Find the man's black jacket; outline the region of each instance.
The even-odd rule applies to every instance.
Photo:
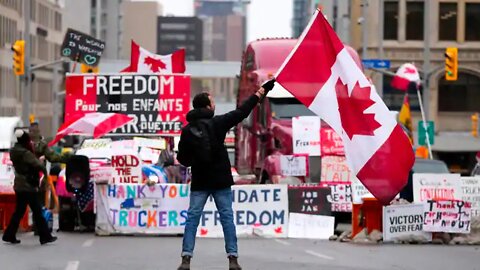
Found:
[[[201,166],[197,165],[192,165],[192,174],[191,191],[211,190],[215,190],[227,188],[234,184],[231,170],[231,166],[227,151],[225,147],[224,142],[227,132],[247,117],[259,101],[258,96],[252,95],[237,109],[223,115],[213,116],[213,111],[205,108],[191,110],[187,115],[187,122],[192,123],[201,119],[207,119],[208,124],[211,128],[212,132],[215,132],[215,142],[211,142],[214,146],[212,149],[212,164],[205,164]],[[179,144],[179,150],[177,158],[180,163],[191,158],[192,152],[191,134],[184,131],[189,128],[188,125],[183,128]]]

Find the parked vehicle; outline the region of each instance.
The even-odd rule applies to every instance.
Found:
[[[264,102],[254,109],[250,116],[237,126],[235,136],[235,166],[240,175],[255,174],[259,183],[279,183],[296,184],[304,182],[320,182],[320,157],[309,157],[309,177],[284,177],[280,175],[280,155],[293,155],[292,138],[292,117],[315,115],[287,91],[278,85],[270,92]],[[253,41],[247,47],[243,55],[237,99],[237,106],[258,89],[263,82],[271,78],[280,67],[297,42],[296,39],[276,38]],[[347,49],[361,68],[361,61],[356,51],[347,46]],[[330,129],[328,125],[322,123],[322,129]]]

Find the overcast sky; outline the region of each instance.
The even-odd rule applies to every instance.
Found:
[[[247,41],[251,41],[258,38],[271,37],[290,37],[292,32],[291,27],[293,8],[293,0],[251,0],[251,3],[248,7],[247,38]],[[191,16],[194,14],[193,5],[193,0],[156,0],[163,4],[164,15],[185,16]]]

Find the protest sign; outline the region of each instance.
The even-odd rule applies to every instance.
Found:
[[[321,171],[320,182],[327,185],[338,184],[351,184],[356,178],[354,174],[350,170],[347,164],[345,156],[322,156],[321,161]]]
[[[470,233],[471,209],[471,203],[457,200],[429,200],[424,203],[424,223],[423,227],[424,231],[435,232],[460,233]]]
[[[327,196],[327,200],[331,203],[332,209],[331,207],[332,212],[351,212],[352,210],[352,189],[351,185],[339,184],[335,185],[330,185],[331,191],[330,195]]]
[[[150,75],[130,74],[111,74],[107,75],[99,74],[68,74],[66,80],[65,122],[69,121],[72,117],[90,112],[112,112],[126,114],[134,118],[131,122],[114,131],[114,133],[127,134],[154,134],[167,135],[180,134],[182,128],[186,123],[186,115],[190,108],[190,75],[166,75],[154,74]]]
[[[298,117],[292,117],[293,147],[293,154],[305,154],[311,156],[320,156],[320,118],[316,116],[302,116]]]
[[[291,238],[319,239],[327,239],[334,234],[334,222],[335,218],[330,216],[312,215],[296,213],[290,213],[289,220],[288,237]]]
[[[0,193],[14,193],[13,187],[14,183],[15,173],[10,157],[9,152],[0,152]]]
[[[314,215],[331,215],[331,204],[327,200],[327,196],[330,195],[330,187],[323,187],[319,185],[289,185],[288,188],[288,195],[289,213],[298,213]]]
[[[477,177],[461,177],[462,181],[462,200],[471,203],[472,210],[471,215],[472,213],[472,217],[476,217],[480,216],[480,176],[475,176]]]
[[[323,126],[322,125],[320,135],[321,133],[321,155],[324,156],[330,155],[339,156],[343,156],[344,154],[344,146],[341,138],[331,127],[327,126]]]
[[[459,200],[462,198],[461,189],[461,179],[460,174],[419,174],[415,173],[413,176],[413,186],[414,202],[424,202],[428,200]]]
[[[306,176],[308,171],[308,156],[306,155],[281,155],[280,158],[280,165],[281,175],[284,176]]]
[[[131,184],[122,184],[118,185],[112,184],[110,185],[98,185],[96,199],[97,215],[96,230],[97,234],[118,234],[125,233],[148,234],[170,233],[175,234],[183,233],[183,231],[187,216],[187,211],[189,204],[189,185],[183,184],[159,184],[151,186]]]
[[[287,237],[288,215],[288,197],[286,185],[239,185],[237,186],[232,186],[232,193],[234,216],[234,222],[236,226],[237,235],[244,236],[253,234],[254,229],[261,232],[263,236],[274,237]],[[220,221],[220,215],[211,196],[208,200],[206,204],[201,218],[197,236],[204,237],[223,237],[223,232]]]
[[[385,206],[383,209],[383,240],[386,242],[411,236],[423,236],[427,241],[431,241],[432,237],[432,233],[423,232],[424,204],[406,204],[404,205],[395,205]]]
[[[64,38],[61,48],[61,55],[69,58],[73,61],[79,62],[85,64],[89,66],[97,66],[99,62],[105,46],[104,42],[86,34],[69,28]]]
[[[356,179],[352,182],[351,186],[352,190],[352,202],[356,204],[360,204],[363,202],[362,199],[363,198],[372,198],[374,197],[370,192],[355,176],[352,176]]]
[[[112,165],[113,171],[111,184],[115,184],[142,184],[142,176],[141,163],[139,157],[135,155],[132,154],[128,155],[112,155]]]

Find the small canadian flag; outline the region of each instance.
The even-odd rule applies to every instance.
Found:
[[[161,73],[165,74],[178,73],[185,73],[185,49],[181,49],[176,51],[171,54],[165,55],[160,55],[152,53],[145,49],[140,46],[132,40],[131,45],[131,61],[130,66],[122,70],[121,72],[134,72],[147,74],[152,73]]]

